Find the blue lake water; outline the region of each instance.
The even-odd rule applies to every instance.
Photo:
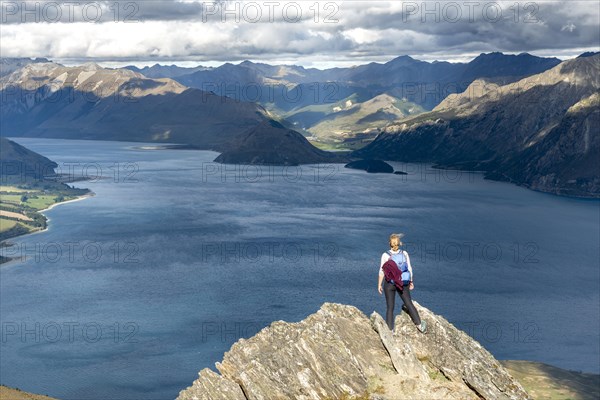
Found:
[[[483,180],[480,174],[433,170],[422,164],[394,165],[410,172],[408,176],[368,174],[334,165],[303,166],[294,168],[226,166],[211,163],[217,153],[185,150],[139,150],[140,143],[29,139],[14,140],[58,162],[62,171],[99,178],[74,184],[92,189],[97,196],[49,209],[49,230],[13,240],[16,246],[2,253],[22,258],[0,267],[0,317],[2,325],[0,383],[65,399],[173,399],[197,377],[197,371],[213,365],[238,338],[251,336],[275,320],[298,321],[317,310],[324,301],[353,304],[366,313],[385,312],[385,300],[376,292],[378,262],[391,232],[404,232],[415,275],[414,299],[469,333],[498,358],[535,360],[570,369],[600,373],[600,202],[539,193],[509,184]]]

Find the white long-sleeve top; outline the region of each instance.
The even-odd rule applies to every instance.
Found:
[[[388,253],[384,252],[381,257],[380,269],[379,270],[379,275],[383,277],[384,273],[382,268],[384,264],[388,261],[390,257]],[[411,277],[412,281],[414,279],[410,258],[407,252],[402,250],[407,261],[408,270],[409,270]],[[401,250],[399,249],[398,251],[394,251],[390,249],[389,251],[393,254],[398,254]]]

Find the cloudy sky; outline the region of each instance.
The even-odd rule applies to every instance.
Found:
[[[169,1],[39,1],[9,1],[1,0],[0,51],[2,57],[47,57],[66,64],[94,61],[107,65],[170,63],[182,65],[217,65],[227,62],[237,62],[247,59],[272,63],[292,63],[316,67],[346,66],[374,61],[383,62],[404,54],[425,60],[467,61],[482,52],[501,51],[507,53],[528,52],[537,55],[570,58],[584,51],[598,51],[600,44],[600,5],[596,0],[576,1],[346,1],[224,1],[214,2],[187,0]]]

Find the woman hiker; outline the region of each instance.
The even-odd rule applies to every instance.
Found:
[[[425,333],[427,329],[425,321],[421,321],[420,317],[411,299],[410,292],[414,287],[412,268],[409,256],[406,251],[400,250],[402,234],[392,234],[389,238],[389,244],[391,249],[382,254],[378,280],[378,290],[380,294],[385,293],[387,309],[386,316],[386,322],[391,331],[394,325],[394,309],[396,292],[398,292],[404,304],[402,308],[408,313],[420,332]],[[401,281],[402,283],[393,281],[395,276],[397,281]]]

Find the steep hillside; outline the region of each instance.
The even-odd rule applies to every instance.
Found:
[[[296,132],[287,129],[271,120],[270,113],[259,105],[186,87],[169,78],[151,79],[128,69],[106,69],[92,63],[76,67],[66,67],[52,63],[31,63],[0,79],[3,88],[0,126],[2,135],[54,138],[162,142],[190,145],[197,149],[206,149],[225,152],[218,160],[222,162],[244,162],[292,164],[312,163],[339,159],[344,162],[338,155],[332,155],[317,149]]]
[[[55,162],[16,143],[3,137],[0,137],[0,174],[3,184],[15,181],[24,182],[26,177],[30,177],[34,179],[41,179],[46,175],[50,175],[54,173],[54,169],[58,166]]]
[[[413,162],[432,162],[444,167],[485,170],[487,178],[510,181],[537,190],[559,194],[587,197],[600,197],[600,175],[598,157],[600,150],[600,124],[598,98],[600,63],[600,54],[566,61],[546,72],[528,77],[509,85],[499,86],[480,80],[473,82],[464,93],[449,96],[430,113],[406,119],[382,132],[370,145],[354,153],[354,156]]]
[[[92,63],[77,67],[66,67],[51,63],[28,65],[3,78],[1,125],[2,135],[58,138],[95,139],[185,143],[208,149],[219,150],[224,143],[265,119],[263,108],[250,103],[239,102],[195,89],[190,89],[170,79],[150,79],[127,69],[103,69]]]
[[[544,363],[521,360],[505,360],[500,362],[524,387],[534,399],[545,400],[545,399],[556,400],[597,400],[600,396],[600,375],[566,370],[555,367]]]

